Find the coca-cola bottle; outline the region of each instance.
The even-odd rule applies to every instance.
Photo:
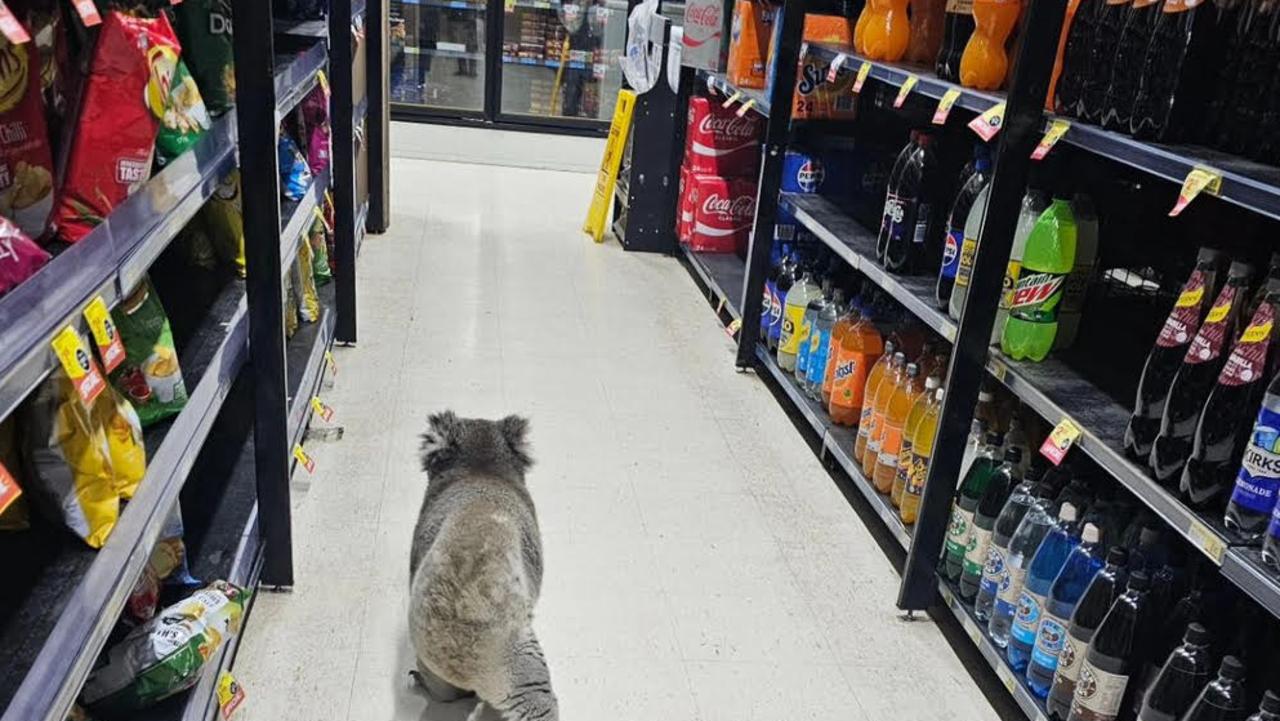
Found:
[[[1124,443],[1126,451],[1135,459],[1146,460],[1149,456],[1152,442],[1159,432],[1160,419],[1163,414],[1171,384],[1185,354],[1186,348],[1198,330],[1205,311],[1216,290],[1216,280],[1222,256],[1218,251],[1201,247],[1195,268],[1183,287],[1146,361],[1138,386],[1134,411],[1125,432]]]
[[[1156,479],[1166,484],[1176,482],[1191,452],[1195,431],[1206,400],[1225,361],[1227,343],[1233,337],[1241,309],[1248,303],[1247,290],[1252,274],[1252,265],[1238,261],[1231,264],[1227,280],[1191,342],[1170,387],[1169,396],[1161,420],[1160,433],[1153,442],[1149,462]]]
[[[1218,504],[1227,490],[1232,487],[1244,448],[1250,436],[1254,415],[1274,369],[1274,338],[1277,325],[1277,306],[1280,302],[1280,279],[1271,279],[1266,285],[1267,293],[1233,348],[1206,403],[1195,431],[1192,452],[1183,471],[1180,488],[1183,496],[1195,508],[1206,508]]]
[[[1098,628],[1089,646],[1076,688],[1068,721],[1113,721],[1128,707],[1129,683],[1133,660],[1143,640],[1143,632],[1148,623],[1147,597],[1150,580],[1144,571],[1135,571],[1129,578],[1127,590],[1115,602]]]
[[[1160,11],[1160,0],[1134,0],[1122,29],[1111,69],[1110,79],[1105,97],[1101,120],[1102,127],[1128,133],[1135,95],[1140,79],[1138,73]]]

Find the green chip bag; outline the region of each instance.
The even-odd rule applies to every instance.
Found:
[[[216,116],[233,106],[235,85],[234,76],[231,0],[187,0],[172,7],[176,17],[176,29],[186,57],[190,62],[191,70],[209,111]]]
[[[156,139],[157,163],[162,167],[192,147],[212,125],[199,89],[190,74],[184,61],[179,59],[176,68]]]
[[[188,397],[167,315],[149,282],[145,280],[111,314],[126,352],[126,359],[111,375],[112,384],[132,403],[143,426],[147,427],[182,410]]]
[[[317,215],[308,233],[308,240],[313,254],[312,261],[312,272],[317,286],[324,286],[332,280],[332,274],[330,266],[327,245],[327,229],[323,222],[321,216]]]

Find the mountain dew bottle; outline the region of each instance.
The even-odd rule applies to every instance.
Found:
[[[1014,287],[1007,320],[1001,340],[1001,347],[1005,354],[1016,360],[1043,360],[1052,347],[1057,333],[1059,308],[1063,297],[1063,286],[1075,263],[1077,229],[1069,200],[1056,199],[1040,216],[1028,237],[1024,252],[1021,272]]]

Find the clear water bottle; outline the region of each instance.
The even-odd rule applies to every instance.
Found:
[[[1023,590],[1019,597],[1006,656],[1016,672],[1024,672],[1030,661],[1040,623],[1043,617],[1046,600],[1054,581],[1062,569],[1068,557],[1080,541],[1076,507],[1068,502],[1061,505],[1057,522],[1051,527],[1039,545],[1027,569]]]
[[[1081,535],[1081,542],[1071,553],[1053,583],[1047,596],[1027,671],[1028,684],[1038,697],[1046,699],[1053,683],[1061,651],[1064,646],[1071,617],[1077,604],[1094,577],[1103,567],[1103,550],[1100,530],[1094,524],[1086,524]]]
[[[1011,539],[1006,565],[1008,578],[997,597],[988,627],[988,631],[994,643],[1002,649],[1008,646],[1013,623],[1030,565],[1039,546],[1054,524],[1055,519],[1051,514],[1052,501],[1050,496],[1053,490],[1048,484],[1039,484],[1036,491],[1037,500],[1031,505]]]
[[[1034,493],[1035,485],[1029,481],[1023,481],[1012,492],[1001,510],[992,530],[992,535],[974,608],[975,617],[982,623],[988,623],[998,594],[1009,582],[1007,559],[1009,544],[1020,523],[1035,499]]]
[[[960,582],[961,598],[973,602],[981,587],[996,522],[1013,488],[1019,483],[1021,477],[1017,470],[1021,460],[1020,450],[1011,447],[1005,453],[1004,461],[994,472],[974,514],[972,539],[965,554]]]

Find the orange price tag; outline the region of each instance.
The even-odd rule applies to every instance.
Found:
[[[1006,104],[1001,102],[976,117],[967,126],[985,141],[989,141],[998,134],[1003,122]]]
[[[846,55],[842,53],[839,53],[830,64],[826,77],[827,83],[833,83],[836,81],[839,72],[847,59]]]
[[[944,125],[952,108],[961,95],[961,91],[956,88],[950,88],[944,94],[940,100],[938,105],[932,118],[932,123],[936,125]]]
[[[92,0],[72,0],[73,5],[85,26],[90,27],[100,24],[102,21],[95,4]]]
[[[893,108],[901,108],[911,91],[918,82],[918,77],[910,73],[906,78],[901,86],[893,104]]]
[[[1081,434],[1079,427],[1070,419],[1064,417],[1045,440],[1040,449],[1040,453],[1055,465],[1059,465],[1075,441]]]
[[[860,67],[852,87],[852,92],[856,94],[861,92],[863,86],[869,75],[872,68],[871,62],[864,61]]]
[[[292,452],[293,457],[306,469],[308,473],[313,473],[315,468],[315,463],[304,450],[301,445],[295,445]]]
[[[122,341],[117,331],[110,313],[102,296],[94,298],[84,310],[83,315],[88,323],[106,373],[111,373],[126,359],[126,352]]]
[[[1038,144],[1033,150],[1030,157],[1034,160],[1042,160],[1050,151],[1062,137],[1066,134],[1070,127],[1070,122],[1065,120],[1055,119],[1051,124]]]
[[[22,491],[13,477],[1,462],[0,464],[0,513],[3,513],[18,497],[22,495]]]
[[[1189,172],[1183,182],[1177,202],[1167,215],[1171,217],[1176,217],[1202,192],[1206,191],[1213,195],[1220,193],[1222,179],[1221,174],[1216,171],[1207,168],[1197,167]]]
[[[51,342],[52,347],[64,371],[72,382],[80,399],[85,406],[90,406],[105,389],[106,383],[96,363],[85,346],[78,332],[71,326],[67,326],[55,336]]]
[[[334,409],[326,404],[317,396],[313,396],[311,403],[312,408],[319,417],[326,422],[330,422],[334,416]]]
[[[30,36],[28,32],[5,3],[0,2],[0,31],[10,43],[16,45],[25,43],[30,40]]]

